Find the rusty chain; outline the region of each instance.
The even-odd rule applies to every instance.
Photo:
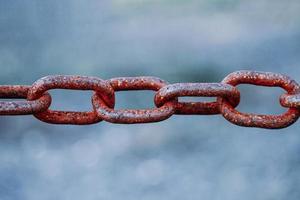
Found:
[[[115,78],[108,80],[103,80],[96,77],[78,76],[68,76],[60,75],[41,78],[31,85],[0,85],[0,99],[26,99],[21,101],[0,101],[0,115],[33,115],[38,119],[44,122],[55,124],[73,124],[80,125],[97,123],[103,120],[113,123],[120,123],[127,124],[156,122],[164,120],[175,114],[188,115],[204,115],[221,114],[229,121],[234,124],[241,126],[274,129],[285,128],[296,122],[300,115],[300,87],[297,82],[286,76],[279,74],[268,72],[246,71],[238,71],[228,75],[221,83],[180,83],[170,84],[156,77],[129,77]],[[287,91],[280,96],[280,104],[288,109],[284,114],[278,115],[262,115],[238,112],[235,108],[239,105],[240,99],[240,93],[236,86],[240,84],[249,84],[272,87],[280,87]],[[95,91],[91,98],[93,110],[87,112],[65,111],[58,111],[49,109],[52,100],[48,91],[52,89],[90,90]],[[115,103],[115,92],[129,90],[151,90],[155,91],[154,101],[156,108],[150,109],[114,109]],[[215,97],[218,99],[214,102],[181,102],[177,99],[184,96],[205,97]]]

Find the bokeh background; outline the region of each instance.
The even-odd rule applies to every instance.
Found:
[[[52,74],[72,74],[97,76],[104,79],[121,76],[133,76],[146,75],[157,76],[170,82],[219,82],[230,72],[243,69],[278,72],[289,75],[300,82],[300,0],[262,0],[97,0],[7,1],[1,0],[0,8],[0,84],[31,84],[41,77]],[[50,200],[54,199],[75,200],[96,200],[141,199],[146,200],[169,199],[196,199],[231,200],[240,199],[275,200],[284,199],[295,200],[300,198],[300,123],[281,130],[269,130],[237,127],[219,116],[174,116],[161,123],[134,125],[117,125],[104,122],[87,126],[66,126],[45,124],[30,116],[0,118],[0,200]],[[283,89],[248,86],[239,86],[242,96],[241,104],[237,107],[240,111],[267,114],[278,114],[286,111],[278,104],[278,98]],[[52,90],[53,102],[50,108],[66,110],[91,110],[90,100],[91,92]],[[149,91],[117,92],[117,108],[153,108],[153,92]],[[208,98],[190,98],[194,101],[212,99]]]

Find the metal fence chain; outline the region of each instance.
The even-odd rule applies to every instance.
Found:
[[[156,77],[125,77],[103,80],[96,77],[80,76],[65,76],[61,75],[44,77],[38,80],[30,86],[24,85],[0,85],[0,99],[26,99],[21,101],[0,101],[0,115],[33,115],[41,121],[54,124],[73,124],[80,125],[97,123],[103,120],[113,123],[121,123],[125,124],[159,122],[166,119],[175,114],[186,115],[210,115],[221,114],[229,121],[234,124],[241,126],[274,129],[284,128],[294,123],[300,117],[300,87],[298,83],[287,76],[269,72],[245,71],[238,71],[228,75],[221,83],[180,83],[170,84]],[[280,96],[280,104],[288,109],[286,113],[279,115],[262,115],[246,113],[242,113],[235,109],[238,105],[240,101],[240,93],[236,86],[240,84],[249,84],[273,87],[281,87],[287,92]],[[92,96],[92,102],[93,110],[88,112],[62,111],[50,110],[51,101],[51,97],[48,91],[52,89],[91,90],[95,92]],[[115,103],[115,92],[129,90],[151,90],[155,91],[154,102],[157,108],[149,109],[114,109]],[[180,102],[177,98],[186,96],[201,97],[217,97],[217,101],[213,102]]]

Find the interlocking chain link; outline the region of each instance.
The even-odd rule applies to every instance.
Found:
[[[249,127],[272,128],[283,128],[288,126],[294,123],[299,118],[300,110],[291,106],[286,113],[279,115],[260,115],[254,114],[242,113],[234,109],[232,105],[229,101],[222,97],[218,97],[218,101],[220,106],[220,111],[225,118],[229,121],[237,125]],[[274,87],[280,87],[286,90],[288,95],[294,95],[299,93],[300,91],[299,85],[293,80],[286,76],[269,72],[238,71],[228,75],[222,82],[234,86],[241,84],[251,84],[263,86]]]
[[[64,76],[59,75],[55,76],[48,76],[40,79],[36,81],[28,91],[27,100],[35,100],[39,98],[47,91],[51,89],[61,89],[84,90],[92,90],[96,91],[95,95],[102,99],[109,108],[113,108],[115,101],[115,95],[113,89],[109,83],[101,79],[95,77],[77,76]],[[41,112],[37,112],[33,113],[35,117],[42,121],[49,123],[60,124],[76,124],[80,125],[85,124],[91,124],[99,122],[102,120],[97,114],[94,110],[89,112],[60,111],[53,111],[48,109]]]
[[[93,95],[92,101],[95,109],[99,117],[107,121],[113,123],[123,123],[127,124],[138,123],[145,123],[156,122],[164,120],[168,118],[175,113],[175,108],[174,103],[176,100],[167,101],[154,109],[141,109],[137,110],[127,109],[116,110],[108,107],[104,101],[99,97],[101,96]],[[154,77],[128,77],[126,78],[115,78],[108,81],[115,91],[134,90],[152,90],[157,91],[168,83],[158,78]]]
[[[51,103],[51,96],[46,92],[42,94],[35,100],[31,101],[1,101],[0,104],[0,115],[27,115],[31,114],[45,112],[43,111],[47,110]],[[7,85],[3,85],[1,86],[0,87],[0,98],[2,99],[6,98],[15,99],[26,99],[28,94],[28,92],[31,87],[32,86],[21,85],[17,85],[11,86]]]
[[[186,96],[205,97],[218,97],[220,96],[228,99],[233,107],[235,107],[239,104],[240,98],[240,94],[238,90],[234,87],[230,85],[221,83],[177,83],[173,84],[167,85],[159,90],[156,94],[154,99],[156,106],[160,106],[173,99],[180,97]],[[176,114],[197,114],[201,115],[218,114],[220,113],[219,106],[218,102],[176,102]]]
[[[80,76],[68,76],[58,75],[45,77],[38,80],[30,86],[26,85],[0,85],[0,99],[27,99],[20,101],[0,101],[0,115],[33,115],[38,119],[45,122],[55,124],[73,124],[80,125],[97,123],[103,120],[113,123],[131,124],[156,122],[164,120],[175,114],[186,115],[206,115],[221,114],[230,122],[239,126],[275,129],[284,128],[296,122],[300,115],[300,87],[297,82],[284,75],[268,72],[246,71],[238,71],[228,75],[221,83],[181,83],[169,84],[165,81],[155,77],[123,77],[104,80],[96,77]],[[240,84],[249,84],[272,87],[280,87],[287,91],[280,96],[280,105],[289,109],[281,115],[267,115],[243,113],[235,109],[239,104],[240,100],[240,93],[237,87]],[[51,97],[48,91],[53,89],[88,90],[94,91],[91,99],[93,110],[85,112],[71,111],[62,111],[50,110],[51,101]],[[115,103],[115,92],[130,90],[150,90],[155,91],[154,100],[156,108],[142,109],[114,109]],[[216,97],[218,101],[210,102],[180,102],[178,98],[187,96],[194,97]]]

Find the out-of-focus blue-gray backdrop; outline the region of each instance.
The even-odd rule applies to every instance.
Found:
[[[220,116],[175,116],[163,122],[152,124],[130,125],[117,125],[104,122],[88,126],[66,126],[45,124],[30,116],[22,117],[0,117],[0,200],[50,200],[54,199],[75,200],[119,200],[196,199],[231,200],[244,199],[271,200],[284,199],[300,199],[300,123],[278,131],[239,127],[231,124]],[[0,8],[0,84],[30,84],[41,77],[52,74],[73,74],[97,76],[104,79],[121,76],[133,76],[146,75],[157,76],[170,82],[218,82],[230,72],[243,69],[277,72],[287,74],[300,82],[300,0],[250,0],[111,0],[21,1],[23,0],[7,1],[1,0]],[[268,114],[278,114],[285,111],[277,101],[283,89],[248,86],[239,86],[243,97],[238,107],[241,111]],[[91,110],[90,92],[52,90],[53,102],[51,108],[67,110]],[[142,108],[153,107],[153,92],[139,92],[117,92],[117,108]]]

